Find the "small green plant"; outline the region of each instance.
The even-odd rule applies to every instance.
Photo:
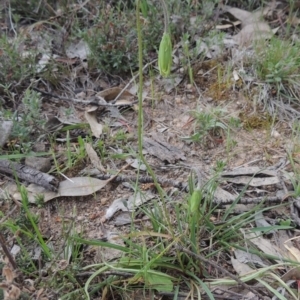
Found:
[[[114,74],[127,73],[138,68],[137,45],[137,34],[135,24],[135,11],[125,5],[121,10],[118,5],[109,7],[104,2],[100,7],[100,12],[95,21],[95,27],[83,34],[91,52],[88,58],[88,63],[91,69],[96,68],[100,71],[107,73]],[[161,22],[157,22],[157,8],[150,2],[142,1],[142,12],[145,18],[142,30],[144,35],[143,42],[143,50],[146,58],[152,52],[156,50],[160,39],[162,26]]]
[[[21,82],[32,77],[35,73],[35,63],[33,55],[29,55],[25,57],[22,57],[20,52],[18,49],[20,45],[19,45],[22,41],[21,39],[17,39],[13,42],[8,39],[8,37],[3,34],[0,38],[0,50],[1,54],[0,69],[0,78],[1,86],[9,85],[13,85],[14,83]]]
[[[46,121],[41,117],[41,113],[40,109],[41,105],[41,99],[40,94],[34,91],[27,89],[24,94],[22,101],[22,105],[20,111],[16,111],[11,117],[13,121],[13,127],[12,131],[11,136],[18,138],[19,142],[22,144],[23,152],[26,152],[26,148],[29,152],[30,150],[31,140],[32,134],[38,134]]]
[[[103,161],[107,156],[107,151],[105,146],[105,142],[102,140],[100,140],[97,142],[96,149],[99,153],[99,157],[100,157],[102,161],[103,163]]]
[[[75,234],[75,219],[65,222],[63,217],[61,237],[61,241],[57,241],[55,248],[52,242],[46,241],[40,229],[39,224],[42,220],[33,212],[28,200],[27,189],[23,186],[19,186],[19,190],[21,195],[21,207],[19,215],[15,218],[9,218],[0,224],[0,230],[3,235],[10,235],[14,236],[14,243],[20,247],[20,251],[14,258],[19,271],[21,271],[23,275],[28,276],[33,280],[36,287],[52,289],[62,294],[66,294],[75,290],[79,298],[84,295],[83,288],[76,278],[76,275],[80,270],[82,262],[82,245],[73,239],[81,237],[77,229]],[[41,281],[38,274],[42,269],[51,275]],[[39,262],[32,256],[36,249],[42,249],[41,254],[38,258]],[[64,299],[73,299],[71,296]],[[74,210],[74,215],[77,213]]]
[[[78,147],[75,143],[71,143],[69,130],[68,132],[67,130],[66,141],[66,161],[65,168],[60,172],[64,172],[68,169],[70,169],[80,162],[84,160],[86,157],[85,142],[81,136],[78,137]]]
[[[226,150],[229,156],[231,152],[232,153],[233,148],[237,145],[237,141],[232,137],[235,135],[231,134],[235,131],[234,130],[241,127],[241,123],[240,119],[232,117],[230,117],[228,121],[228,124],[226,132]]]
[[[215,136],[220,134],[220,130],[226,130],[227,126],[221,121],[221,112],[219,111],[212,112],[193,112],[193,114],[195,118],[195,128],[194,132],[196,132],[191,136],[183,139],[188,140],[195,142],[203,141],[204,139],[210,135]]]
[[[300,43],[296,42],[293,44],[275,37],[270,40],[270,41],[268,46],[262,49],[261,46],[262,44],[256,46],[258,58],[257,65],[257,70],[259,77],[269,83],[280,84],[290,83],[294,82],[298,80],[300,76],[299,72],[300,68],[300,60],[299,55],[300,47]]]
[[[42,249],[43,249],[44,253],[49,260],[52,256],[52,254],[48,246],[45,242],[39,229],[37,225],[38,223],[38,217],[31,212],[29,208],[29,204],[28,195],[26,188],[24,186],[20,186],[20,192],[22,200],[22,207],[24,210],[24,212],[29,221],[31,226],[32,226],[34,234],[36,235],[36,240]]]
[[[42,208],[44,205],[45,204],[44,199],[44,194],[40,194],[36,196],[35,199],[35,204],[40,208]]]
[[[292,196],[295,198],[296,198],[300,197],[300,175],[298,174],[296,174],[292,176],[289,176],[292,184],[293,188]]]
[[[87,42],[91,51],[88,62],[90,66],[96,66],[100,71],[114,74],[118,72],[127,72],[137,67],[136,47],[136,43],[132,42],[136,39],[136,34],[133,25],[130,20],[134,20],[134,18],[129,16],[133,12],[118,11],[114,8],[110,8],[108,12],[103,7],[97,21],[97,27],[93,28],[93,33],[89,32],[85,35],[85,39]]]
[[[210,294],[206,280],[210,279],[209,268],[206,262],[222,254],[224,249],[230,251],[231,247],[266,257],[265,253],[260,253],[245,237],[244,232],[255,219],[255,215],[271,208],[261,209],[261,204],[246,212],[238,215],[234,214],[234,208],[244,193],[242,192],[227,210],[218,216],[219,222],[214,221],[216,217],[216,206],[213,202],[215,192],[218,186],[221,174],[226,164],[220,161],[216,165],[215,172],[210,180],[205,180],[202,174],[197,172],[197,183],[192,175],[189,181],[189,195],[186,202],[181,201],[168,203],[170,209],[166,211],[160,200],[152,207],[147,207],[138,212],[145,214],[149,219],[152,227],[145,223],[137,232],[133,223],[131,232],[122,238],[124,242],[122,246],[113,243],[100,241],[90,241],[75,237],[74,240],[80,243],[98,246],[121,252],[121,256],[117,261],[94,264],[84,267],[84,271],[91,270],[92,274],[85,284],[85,291],[87,298],[91,299],[93,292],[99,290],[103,293],[125,293],[133,290],[137,283],[143,284],[144,291],[153,290],[165,292],[173,290],[179,279],[178,273],[189,279],[186,287],[198,286],[199,291]],[[169,225],[166,216],[172,209],[176,214],[176,223]],[[126,279],[119,277],[124,271],[129,275]],[[99,282],[94,280],[100,274],[103,279]],[[201,255],[202,259],[195,260],[194,254]],[[256,279],[259,275],[254,268],[253,272]],[[228,279],[218,279],[220,282],[224,281]],[[183,250],[178,250],[177,244]],[[210,299],[214,299],[211,294]]]
[[[216,173],[221,173],[224,169],[226,166],[226,162],[225,162],[221,160],[217,160],[216,163],[216,165],[214,169],[215,169]]]
[[[194,185],[193,178],[191,176],[189,184],[190,188],[190,196],[188,200],[188,212],[189,216],[188,221],[188,227],[190,235],[190,240],[192,247],[192,248],[195,253],[199,253],[199,243],[198,239],[199,227],[199,222],[202,218],[203,217],[202,212],[203,204],[201,208],[200,206],[203,199],[203,194],[201,174],[198,174],[198,180],[197,185],[195,188]],[[200,216],[200,212],[201,210],[201,214]]]
[[[232,134],[231,136],[230,131],[228,128],[226,139],[226,151],[228,154],[228,156],[237,145],[237,140],[236,142],[233,138],[232,140]]]
[[[19,0],[14,0],[10,1],[11,12],[15,22],[15,19],[28,18],[32,20],[40,20],[47,19],[54,15],[54,10],[56,5],[55,1],[51,0],[46,4],[48,5],[40,5],[39,0],[33,0],[29,2],[31,3],[21,2],[17,1]]]
[[[231,117],[230,117],[228,121],[228,123],[229,127],[238,128],[242,127],[241,126],[241,120],[239,118]]]
[[[118,142],[126,142],[127,138],[127,136],[126,132],[122,129],[118,130],[114,135],[115,136],[112,136],[113,141]]]

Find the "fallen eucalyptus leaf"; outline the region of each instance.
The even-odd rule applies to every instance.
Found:
[[[59,196],[82,196],[89,195],[96,192],[104,187],[111,180],[102,180],[94,178],[88,177],[75,177],[61,182],[59,186],[58,191]]]
[[[95,112],[95,108],[93,108],[85,112],[85,117],[89,124],[92,132],[93,134],[96,138],[100,138],[100,137],[102,133],[103,126],[97,121]]]
[[[90,160],[94,167],[103,172],[106,172],[105,168],[103,167],[100,159],[90,143],[86,143],[85,145],[85,149],[90,159]]]
[[[255,187],[260,186],[271,185],[276,184],[280,182],[280,179],[277,177],[271,177],[259,178],[255,178],[248,176],[239,176],[241,177],[227,178],[229,177],[224,178],[227,182],[231,182],[231,183],[247,185]]]
[[[63,196],[84,196],[92,194],[98,191],[104,187],[111,179],[106,180],[102,180],[94,178],[88,177],[76,177],[60,182],[58,192],[52,192],[47,190],[41,186],[35,184],[31,184],[27,187],[28,195],[28,201],[31,203],[36,203],[37,196],[43,195],[44,202],[48,202],[50,200]],[[21,194],[17,192],[12,196],[17,200],[21,200]]]
[[[148,193],[148,194],[137,192],[139,193],[133,194],[135,195],[130,196],[128,200],[121,198],[114,200],[110,206],[107,210],[105,215],[102,221],[104,221],[110,219],[117,211],[121,210],[126,212],[128,211],[132,211],[143,204],[152,199],[156,196],[155,195]]]

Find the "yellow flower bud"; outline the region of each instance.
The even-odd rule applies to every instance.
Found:
[[[167,77],[170,74],[172,61],[172,46],[170,34],[165,32],[163,35],[160,45],[159,49],[158,60],[158,66],[160,73],[163,77]]]

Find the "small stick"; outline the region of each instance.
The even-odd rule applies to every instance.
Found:
[[[61,100],[67,101],[71,101],[79,104],[88,105],[102,106],[109,107],[129,106],[131,106],[137,103],[137,101],[134,101],[130,103],[122,104],[107,103],[106,102],[102,97],[97,96],[97,98],[100,100],[94,99],[89,101],[77,99],[75,98],[71,98],[60,96],[50,93],[43,91],[37,88],[31,88],[34,90],[42,94],[43,95],[55,98]]]
[[[16,270],[18,268],[16,263],[13,257],[7,247],[6,244],[4,236],[3,236],[1,232],[0,235],[0,243],[2,247],[3,251],[7,257],[10,263],[14,270]]]

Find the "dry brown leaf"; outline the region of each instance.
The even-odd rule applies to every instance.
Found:
[[[37,300],[42,299],[41,297],[45,290],[46,289],[42,288],[38,290],[37,295]]]
[[[34,284],[35,286],[35,281],[31,279],[28,279],[28,278],[24,280],[25,287],[23,285],[23,290],[26,287],[26,291],[32,293],[34,293],[36,290]]]
[[[93,134],[96,138],[100,138],[100,137],[102,133],[103,126],[99,123],[97,121],[96,114],[95,110],[98,109],[94,107],[85,112],[85,117],[89,124],[92,132]]]
[[[234,36],[233,35],[233,40],[241,47],[247,47],[251,45],[255,41],[267,39],[271,38],[273,35],[273,33],[270,27],[267,23],[263,22],[258,22],[256,23],[248,24],[244,27],[242,29],[239,33]]]
[[[296,267],[290,270],[281,277],[281,279],[285,282],[289,281],[290,280],[294,280],[296,278],[300,278],[300,268],[298,267]]]
[[[94,178],[88,177],[75,177],[61,182],[58,189],[58,195],[61,196],[82,196],[89,195],[96,192],[104,187],[111,180],[102,180]]]
[[[8,288],[3,288],[4,294],[4,300],[17,300],[19,299],[21,294],[21,290],[16,286],[12,284],[7,287]]]
[[[96,178],[88,177],[80,177],[70,178],[67,180],[60,182],[59,188],[57,193],[49,192],[42,187],[32,184],[30,185],[31,189],[27,186],[28,196],[29,202],[34,203],[36,196],[40,195],[44,195],[44,200],[45,202],[58,197],[63,196],[82,196],[89,195],[96,192],[101,189],[105,186],[111,181],[115,179],[118,174],[127,168],[130,164],[127,164],[118,171],[117,173],[107,180],[101,180]],[[12,196],[17,200],[21,199],[20,193],[16,193]],[[31,192],[30,190],[35,190],[35,192]],[[39,190],[39,193],[36,193],[36,190]]]
[[[227,182],[231,182],[231,183],[247,185],[255,187],[261,186],[270,185],[276,184],[280,182],[280,180],[277,176],[271,177],[263,177],[265,178],[259,177],[255,178],[248,176],[242,176],[238,177],[228,178],[224,178]]]
[[[266,266],[266,263],[257,255],[248,251],[244,251],[240,249],[236,249],[236,247],[233,251],[235,258],[236,259],[240,262],[242,263],[249,264],[249,263],[252,265],[264,267]]]
[[[105,215],[102,219],[103,222],[111,218],[117,211],[121,210],[126,212],[127,211],[132,211],[143,204],[152,199],[156,196],[150,193],[141,193],[139,192],[134,195],[132,195],[127,199],[120,198],[113,201],[109,208],[107,210]]]
[[[6,278],[6,282],[10,284],[11,283],[13,282],[14,278],[16,278],[16,274],[15,273],[10,267],[6,266],[4,266],[2,270],[2,275]]]
[[[257,234],[253,232],[246,232],[245,235],[247,239],[251,240],[251,243],[255,244],[263,253],[268,254],[273,256],[278,257],[278,260],[275,260],[279,263],[282,258],[282,256],[279,249],[273,244],[268,240]]]
[[[96,262],[104,262],[102,261],[108,262],[112,260],[114,260],[121,257],[123,253],[119,250],[111,248],[105,247],[98,247],[97,250],[94,260],[95,259]],[[108,232],[106,233],[106,237],[108,242],[114,244],[121,246],[124,246],[124,239],[123,241],[121,232],[119,235],[114,229],[114,232]]]
[[[263,16],[264,12],[263,10],[259,10],[254,12],[249,12],[245,10],[240,9],[228,6],[225,6],[226,11],[242,22],[242,29],[237,35],[233,36],[233,40],[237,43],[242,47],[247,47],[251,45],[255,41],[262,39],[267,39],[273,36],[273,32],[270,27],[266,22],[261,21]]]
[[[262,213],[263,212],[257,212],[255,215],[255,221],[256,227],[260,228],[264,227],[265,228],[271,227],[271,224],[267,222],[267,221]],[[270,230],[269,229],[268,234],[274,234],[275,232],[275,230]]]
[[[287,20],[291,25],[296,26],[300,24],[300,19],[295,15],[291,16],[293,17],[288,18],[288,20]]]
[[[300,261],[300,250],[293,246],[289,246],[285,244],[284,243],[284,247],[288,250],[288,254],[289,258],[293,260],[294,261],[299,263]]]
[[[72,43],[67,47],[66,52],[67,57],[72,59],[75,58],[80,58],[81,60],[85,60],[90,53],[90,50],[86,42],[82,40],[80,40],[80,41],[76,43]]]
[[[5,281],[0,282],[0,288],[2,288],[4,293],[4,300],[15,300],[19,299],[21,292],[19,288],[13,284],[12,285],[14,278],[18,277],[16,275],[16,274],[9,266],[5,265],[2,270],[2,274],[5,278]]]
[[[241,21],[243,25],[244,25],[252,23],[257,20],[257,16],[252,13],[245,10],[233,7],[227,6],[225,7],[226,11],[230,13],[232,15],[237,19]]]
[[[241,262],[238,260],[232,257],[231,258],[231,262],[234,269],[240,277],[247,274],[253,271],[253,269],[246,264]]]
[[[99,170],[103,172],[106,172],[105,168],[103,167],[100,159],[90,143],[86,143],[85,146],[86,151],[90,159],[93,166]]]
[[[232,176],[251,175],[256,175],[261,174],[271,176],[276,176],[277,174],[277,172],[273,170],[266,169],[262,169],[259,167],[241,167],[233,170],[222,172],[222,176]]]
[[[223,202],[223,201],[225,202],[229,200],[230,200],[234,201],[236,198],[235,196],[218,186],[216,189],[215,193],[214,194],[214,198],[219,202]]]
[[[260,21],[265,13],[265,10],[259,10],[252,12],[247,11],[242,9],[237,8],[228,6],[225,6],[226,11],[232,15],[237,19],[241,21],[243,27],[249,24],[253,24]]]
[[[43,187],[35,184],[31,184],[27,187],[28,195],[28,199],[29,203],[36,203],[36,197],[40,196],[38,195],[43,195],[44,202],[48,202],[48,201],[53,199],[59,196],[56,192],[49,191]],[[17,192],[13,194],[13,198],[16,200],[21,201],[22,199],[21,194],[18,192]]]
[[[57,193],[49,191],[42,187],[34,184],[32,184],[27,187],[28,195],[28,201],[31,203],[36,203],[36,197],[43,194],[44,199],[44,203],[56,198],[63,196],[80,196],[89,195],[96,192],[105,186],[110,180],[100,180],[95,178],[87,177],[74,177],[76,178],[71,178],[60,183],[59,188]],[[21,194],[17,192],[13,195],[14,199],[21,201],[20,200],[22,199]]]
[[[122,92],[122,89],[121,89],[117,87],[113,87],[97,93],[96,96],[104,98],[106,101],[110,101],[114,100],[120,93],[122,94],[118,97],[121,99],[125,99],[130,100],[135,96],[126,90]]]
[[[68,261],[63,259],[64,260],[59,260],[53,267],[53,272],[55,273],[59,271],[65,270],[69,265]]]

